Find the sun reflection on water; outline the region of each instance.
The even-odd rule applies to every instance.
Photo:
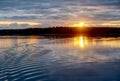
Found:
[[[88,43],[88,41],[86,37],[82,36],[78,37],[75,37],[74,40],[74,45],[79,46],[79,47],[84,48]]]

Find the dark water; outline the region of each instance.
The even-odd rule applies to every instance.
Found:
[[[27,36],[29,37],[19,37],[16,36],[12,37],[0,37],[0,81],[120,81],[120,38],[96,38],[80,36],[68,38],[45,37]]]

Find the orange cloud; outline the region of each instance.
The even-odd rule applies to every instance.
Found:
[[[41,23],[35,22],[28,22],[16,21],[0,21],[0,25],[10,25],[15,23],[19,25],[23,24],[27,24],[31,26],[40,25],[41,25]]]

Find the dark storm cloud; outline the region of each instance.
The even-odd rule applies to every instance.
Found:
[[[89,19],[89,18],[95,20],[93,19],[98,19],[95,21],[101,21],[106,20],[104,21],[116,20],[120,20],[120,14],[119,16],[120,10],[120,0],[86,0],[0,0],[0,20],[21,20],[32,21],[32,20],[40,22],[47,24],[49,24],[45,21],[49,21],[49,23],[53,24],[55,24],[56,20],[59,24],[59,22],[70,21],[76,20],[84,18]]]

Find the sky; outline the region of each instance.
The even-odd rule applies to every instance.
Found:
[[[72,26],[75,24],[83,23],[83,22],[89,26],[95,25],[93,26],[102,25],[112,25],[114,26],[119,25],[120,27],[120,0],[0,0],[0,29],[8,29],[8,28],[12,29],[17,28],[17,29],[21,28],[34,27],[38,27],[43,28],[41,27],[59,26]]]

